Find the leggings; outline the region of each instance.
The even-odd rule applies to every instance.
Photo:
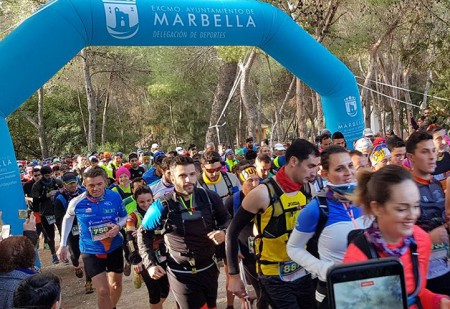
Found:
[[[55,224],[48,224],[48,222],[46,216],[42,215],[41,216],[41,222],[43,230],[44,236],[46,236],[48,245],[49,245],[52,256],[56,254],[55,245]]]

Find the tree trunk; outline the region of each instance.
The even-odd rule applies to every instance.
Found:
[[[48,157],[49,153],[48,152],[48,148],[46,134],[45,130],[44,115],[44,105],[43,107],[44,101],[44,94],[43,87],[40,87],[38,91],[38,128],[39,140],[42,156],[44,159]]]
[[[319,131],[320,131],[325,128],[324,119],[323,109],[321,101],[321,98],[319,94],[315,92],[313,92],[313,101],[316,106],[317,117],[316,120]]]
[[[256,108],[252,105],[250,97],[251,97],[249,91],[249,86],[250,70],[256,58],[257,54],[255,50],[252,51],[245,60],[239,63],[242,75],[240,83],[240,92],[245,111],[247,118],[247,137],[256,137],[256,121],[257,115]]]
[[[106,142],[106,127],[107,113],[108,107],[110,104],[110,95],[111,94],[107,93],[103,109],[102,118],[101,137],[101,143],[103,146]]]
[[[228,99],[234,83],[236,77],[237,69],[237,62],[225,62],[221,66],[212,104],[209,125],[209,127],[206,133],[205,141],[206,143],[210,142],[219,143],[216,128],[217,127],[213,127],[218,124],[217,121],[219,120],[220,114],[226,103]]]
[[[86,146],[88,143],[88,134],[86,126],[84,114],[82,106],[81,99],[79,91],[77,91],[77,96],[79,108],[81,116],[83,128],[84,136],[85,136]]]
[[[90,66],[87,51],[85,47],[81,52],[81,56],[83,63],[83,70],[85,81],[85,87],[87,99],[88,107],[88,114],[89,112],[88,119],[88,152],[94,151],[96,144],[96,113],[97,109],[96,102],[94,98],[94,91],[92,85],[92,81],[90,71]]]
[[[412,116],[413,118],[413,110],[412,105],[407,105],[406,109],[407,111],[407,117],[408,131],[408,135],[412,134],[414,132],[414,128],[410,124],[410,120]],[[403,69],[403,86],[405,89],[409,89],[410,85],[409,79],[410,77],[409,71],[410,73],[410,69],[411,68],[407,67]],[[412,100],[409,91],[405,91],[405,101],[408,103],[412,104]]]
[[[422,110],[426,108],[427,107],[428,97],[428,93],[432,83],[433,74],[431,69],[429,69],[427,73],[427,79],[424,91],[422,103],[420,107]]]
[[[257,112],[256,125],[258,129],[257,128],[256,142],[260,145],[262,138],[262,113],[262,98],[259,89],[256,89],[255,96],[257,100]]]
[[[108,108],[110,104],[110,94],[113,77],[113,73],[115,70],[114,64],[113,66],[110,73],[108,83],[108,87],[105,94],[105,101],[103,109],[102,117],[101,138],[101,143],[103,146],[106,142],[106,132],[107,112]]]
[[[297,133],[300,138],[306,138],[307,136],[307,131],[306,118],[305,116],[306,112],[304,92],[304,86],[302,82],[299,78],[296,78],[296,95],[295,93],[296,101],[296,106],[297,128]]]

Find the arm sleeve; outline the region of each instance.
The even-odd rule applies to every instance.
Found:
[[[153,245],[154,231],[145,230],[142,226],[137,230],[137,243],[140,256],[145,269],[148,269],[150,266],[157,265],[157,261],[156,261],[153,249]]]
[[[326,282],[326,278],[329,268],[333,266],[335,262],[329,261],[319,260],[306,250],[306,246],[308,242],[314,235],[316,231],[319,218],[319,206],[317,201],[313,200],[301,211],[297,219],[296,225],[289,238],[287,245],[287,252],[290,258],[311,273],[318,276],[319,280]]]
[[[67,240],[72,228],[75,217],[76,216],[73,216],[68,213],[67,212],[63,219],[62,224],[62,229],[60,242],[60,246],[62,246],[66,247],[67,245]]]
[[[228,265],[228,271],[230,275],[239,274],[239,270],[238,257],[239,248],[238,237],[241,231],[256,215],[248,211],[241,207],[235,215],[228,228],[226,235],[226,254]]]
[[[142,223],[142,227],[146,230],[152,231],[157,229],[160,225],[162,221],[161,220],[164,209],[164,207],[160,200],[157,200],[153,202],[153,203],[149,208],[146,213],[143,219]]]
[[[128,217],[127,222],[127,230],[125,236],[126,240],[126,244],[129,249],[129,259],[132,265],[135,265],[141,262],[142,260],[139,254],[137,243],[135,238],[133,235],[134,230],[128,230],[128,228],[132,226],[136,228],[136,215],[133,213]]]
[[[220,196],[212,191],[206,190],[206,192],[211,200],[212,205],[214,213],[214,216],[217,223],[219,229],[226,229],[229,225],[231,220],[231,216],[230,215],[226,209]]]

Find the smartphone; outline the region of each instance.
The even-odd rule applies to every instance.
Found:
[[[404,276],[403,264],[397,258],[385,258],[383,259],[375,259],[357,263],[341,264],[333,268],[329,271],[327,279],[328,289],[328,298],[331,309],[358,309],[371,308],[384,309],[399,308],[408,309],[406,286]]]
[[[26,210],[22,209],[19,209],[18,211],[18,215],[20,219],[25,219],[29,218],[29,215],[30,211],[25,209]]]

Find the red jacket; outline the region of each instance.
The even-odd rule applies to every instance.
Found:
[[[414,225],[413,235],[417,245],[417,251],[419,255],[419,263],[420,277],[422,281],[422,288],[419,293],[419,297],[424,308],[425,309],[440,309],[440,299],[447,297],[444,295],[436,294],[426,289],[426,284],[428,271],[428,267],[432,244],[429,235],[418,226]],[[413,292],[416,286],[411,258],[410,249],[408,249],[400,259],[403,264],[404,269],[407,293],[409,294]],[[355,245],[351,242],[344,256],[343,263],[359,262],[368,260],[368,257]],[[376,252],[382,257],[388,257],[388,255],[383,252]],[[392,248],[396,248],[396,245],[388,245]],[[416,306],[414,305],[409,308],[416,308]]]

